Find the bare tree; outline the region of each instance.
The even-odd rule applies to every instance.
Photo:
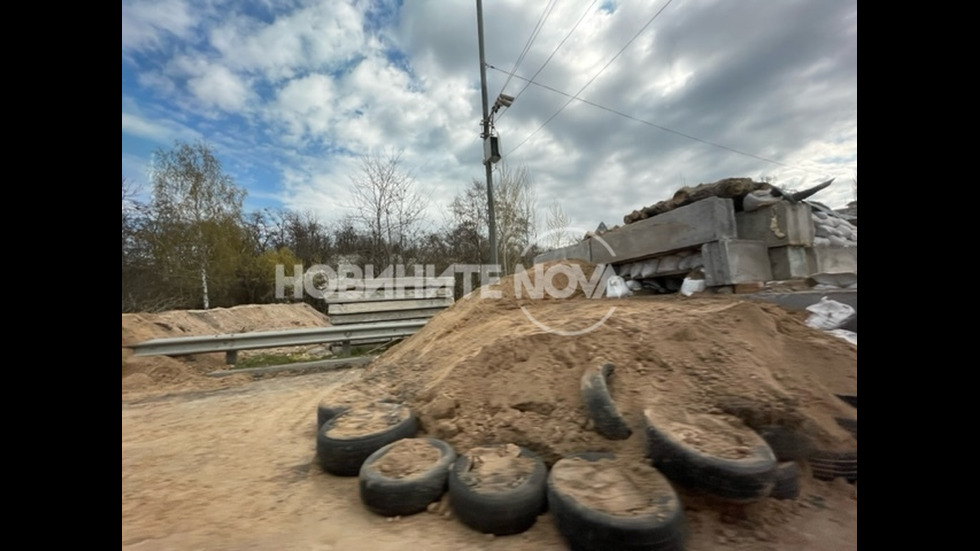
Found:
[[[513,273],[516,263],[528,247],[533,243],[536,233],[536,198],[530,173],[525,165],[513,171],[504,163],[499,163],[498,168],[498,183],[495,187],[495,210],[498,239],[498,255],[504,275]]]
[[[457,194],[450,206],[447,237],[454,252],[455,261],[470,264],[476,264],[484,261],[488,256],[489,249],[488,218],[485,182],[474,179],[469,186]]]
[[[402,169],[401,153],[384,152],[380,154],[363,156],[360,160],[358,173],[351,177],[353,201],[357,219],[365,226],[372,240],[372,249],[369,259],[377,266],[385,266],[403,260],[411,246],[415,244],[422,230],[426,199],[417,189],[413,176]]]
[[[549,207],[546,220],[546,229],[548,233],[547,245],[552,249],[556,249],[570,244],[572,239],[568,231],[570,220],[558,201],[554,200]]]

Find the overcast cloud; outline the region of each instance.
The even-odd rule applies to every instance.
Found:
[[[496,126],[509,166],[527,165],[536,185],[541,218],[550,202],[557,199],[577,227],[593,228],[602,220],[611,226],[635,208],[668,198],[679,187],[731,177],[774,178],[776,184],[795,190],[835,177],[837,183],[813,198],[837,208],[854,199],[857,170],[857,0],[719,0],[597,1],[557,0],[504,92],[516,97],[531,77],[565,37],[569,37],[534,81],[572,96],[594,78],[579,97],[633,119],[575,100],[542,129],[541,125],[570,99],[536,84],[528,86],[510,108],[498,113]],[[203,139],[210,143],[237,184],[248,189],[246,208],[311,209],[328,223],[345,215],[357,155],[401,149],[405,164],[431,201],[429,216],[438,225],[449,202],[474,178],[483,181],[480,88],[475,0],[371,1],[124,0],[122,7],[122,176],[143,184],[152,152],[180,140]],[[549,2],[484,0],[487,63],[490,102],[496,97]],[[627,43],[663,7],[663,11],[624,49]]]

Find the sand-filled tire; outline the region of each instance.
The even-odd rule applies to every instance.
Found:
[[[746,427],[739,435],[749,441],[746,455],[738,458],[729,458],[707,453],[688,444],[659,424],[667,424],[649,409],[644,412],[649,457],[654,465],[670,479],[686,487],[733,501],[750,502],[769,496],[774,485],[777,460],[771,448],[756,432]]]
[[[600,476],[580,476],[574,469],[568,473],[566,482],[564,472],[569,470],[573,461],[583,461],[596,464],[595,469],[619,469],[621,466],[601,467],[602,460],[615,460],[615,455],[608,453],[579,453],[564,458],[555,463],[548,477],[547,490],[549,510],[560,533],[573,551],[644,550],[680,551],[684,549],[685,534],[683,508],[677,495],[666,478],[646,462],[638,465],[644,477],[655,477],[658,484],[640,495],[630,496],[634,502],[640,497],[639,503],[627,503],[634,510],[617,512],[597,504],[606,503],[607,496],[598,496],[594,502],[579,492],[590,491],[587,484],[591,481],[606,489],[606,480],[597,480]],[[577,492],[568,484],[580,485]],[[622,494],[617,492],[615,497],[622,498]]]
[[[858,420],[844,417],[835,417],[835,420],[838,425],[849,432],[856,441],[857,439],[857,421]]]
[[[838,398],[854,408],[857,409],[857,395],[839,394],[835,394]]]
[[[827,481],[837,478],[843,478],[850,482],[857,482],[857,451],[838,451],[816,450],[808,460],[814,478]]]
[[[780,462],[776,468],[775,479],[775,483],[769,497],[782,500],[796,499],[799,495],[800,491],[799,481],[801,472],[798,463],[794,461]]]
[[[765,425],[754,429],[770,447],[777,460],[781,462],[796,461],[802,461],[808,458],[814,450],[814,445],[811,438],[800,429],[781,425]]]
[[[617,408],[609,392],[607,381],[614,371],[614,365],[609,362],[598,368],[591,367],[585,370],[580,381],[580,392],[588,416],[592,421],[596,431],[604,437],[614,440],[624,440],[631,436],[632,430]]]
[[[483,533],[498,535],[508,535],[524,532],[532,526],[546,507],[546,486],[547,468],[541,458],[528,449],[510,444],[476,448],[458,455],[449,474],[448,483],[449,500],[453,513],[464,525]],[[527,471],[517,478],[505,473],[495,477],[492,484],[475,483],[471,473],[475,469],[474,457],[479,457],[479,453],[492,449],[506,453],[515,448],[513,455],[527,461]]]
[[[323,425],[326,422],[349,409],[349,406],[339,406],[326,403],[322,403],[317,405],[317,416],[316,427],[318,431]]]
[[[420,438],[418,439],[405,439],[386,445],[373,453],[363,462],[359,472],[359,492],[362,503],[374,513],[385,516],[409,515],[425,511],[429,504],[439,500],[446,490],[449,471],[456,458],[456,454],[450,445],[444,441],[432,438]],[[438,452],[434,461],[422,463],[412,472],[384,472],[385,460],[389,453],[398,453],[400,447],[416,444],[432,447]]]
[[[384,446],[404,438],[412,438],[418,430],[418,422],[414,413],[405,405],[379,402],[368,406],[350,409],[325,422],[318,431],[316,445],[318,459],[324,471],[339,476],[357,476],[364,461],[373,453]],[[350,421],[362,417],[370,417],[375,420],[374,428],[359,431],[356,424],[350,429]]]

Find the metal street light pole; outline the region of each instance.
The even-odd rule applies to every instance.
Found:
[[[481,137],[485,142],[490,136],[490,121],[486,77],[486,70],[482,8],[482,0],[476,0],[478,32],[482,101],[483,123],[483,131]],[[498,255],[496,241],[496,230],[492,178],[492,163],[488,158],[484,158],[486,173],[488,208],[489,241],[490,251],[490,265],[498,265]]]

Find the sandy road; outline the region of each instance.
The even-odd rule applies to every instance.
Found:
[[[490,538],[436,514],[424,513],[393,521],[371,514],[359,503],[356,478],[338,478],[323,473],[313,461],[315,450],[315,407],[324,393],[360,376],[361,368],[264,380],[229,389],[124,398],[122,406],[122,548],[132,550],[224,549],[287,550],[383,550],[426,549],[551,550],[566,549],[547,514],[542,516],[530,531],[516,536]],[[790,508],[782,506],[763,529],[720,520],[717,510],[694,500],[689,508],[690,550],[747,549],[801,549],[813,551],[856,549],[856,500],[843,497],[847,492],[840,481],[831,484],[807,480],[802,498]]]

